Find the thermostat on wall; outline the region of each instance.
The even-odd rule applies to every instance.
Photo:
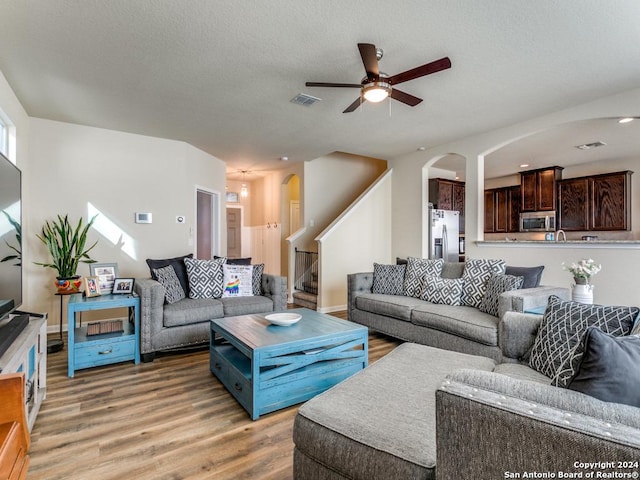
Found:
[[[138,223],[142,223],[151,224],[152,222],[152,213],[140,213],[136,212],[135,215],[135,222]]]

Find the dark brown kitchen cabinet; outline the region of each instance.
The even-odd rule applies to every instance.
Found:
[[[558,228],[567,231],[584,231],[589,230],[589,210],[588,206],[589,194],[589,181],[588,177],[575,178],[558,181],[558,199],[557,220]]]
[[[633,172],[629,171],[618,172],[590,177],[590,214],[591,230],[631,230],[631,176]]]
[[[598,175],[563,180],[558,183],[558,228],[568,231],[596,231],[631,230],[631,171],[623,171]]]
[[[496,208],[495,201],[495,190],[485,190],[484,195],[484,205],[485,209],[484,226],[484,233],[492,233],[496,232],[495,227],[495,212]]]
[[[485,233],[505,233],[519,231],[520,197],[520,186],[512,186],[485,190]]]
[[[508,224],[507,229],[508,232],[518,232],[520,229],[521,196],[521,186],[512,186],[507,189],[507,210],[508,208],[507,219]]]
[[[464,231],[465,197],[465,182],[439,178],[429,180],[429,202],[433,204],[435,208],[443,210],[453,210],[459,212],[459,231],[462,235]]]
[[[521,211],[525,212],[532,211],[551,211],[556,209],[556,182],[562,178],[562,167],[555,166],[542,169],[521,172]]]

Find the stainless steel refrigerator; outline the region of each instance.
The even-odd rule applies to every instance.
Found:
[[[429,258],[442,258],[446,261],[451,262],[459,262],[459,212],[455,211],[434,209],[430,204],[429,209]]]

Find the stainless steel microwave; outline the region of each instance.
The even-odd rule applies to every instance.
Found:
[[[524,212],[520,214],[520,232],[535,232],[542,231],[540,232],[555,231],[556,229],[556,211],[548,211],[544,212]]]

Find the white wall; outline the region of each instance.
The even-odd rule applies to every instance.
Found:
[[[306,240],[308,244],[304,248],[316,248],[312,240],[339,215],[387,169],[387,161],[336,152],[305,163],[303,182],[304,186],[303,196],[304,214],[304,221],[307,228]]]
[[[25,233],[25,242],[33,253],[25,266],[31,310],[50,312],[50,324],[57,324],[59,304],[53,288],[54,271],[33,265],[32,261],[46,261],[49,255],[35,234],[46,220],[67,212],[75,222],[81,216],[86,219],[94,207],[100,214],[89,236],[90,241],[98,240],[98,245],[90,254],[98,262],[117,262],[121,276],[147,277],[149,273],[145,262],[146,258],[166,258],[194,252],[195,190],[197,185],[219,193],[224,207],[225,164],[218,159],[182,142],[33,118],[30,123],[30,166],[32,173],[26,187],[33,205],[25,210],[25,216],[33,227]],[[153,224],[135,224],[134,212],[152,212]],[[221,211],[220,253],[226,253],[226,219]],[[78,273],[85,276],[89,273],[89,266],[82,264]],[[185,215],[187,224],[176,224],[176,215]]]
[[[373,271],[373,262],[384,264],[394,263],[391,256],[392,174],[390,170],[359,198],[354,203],[350,208],[319,236],[319,281],[318,310],[325,312],[347,309],[347,275],[351,273]]]
[[[474,242],[483,238],[483,227],[479,219],[483,218],[484,156],[503,145],[530,134],[568,122],[606,117],[638,116],[637,107],[640,103],[640,88],[625,93],[596,100],[589,103],[493,131],[462,139],[421,152],[417,152],[390,160],[390,166],[394,168],[393,187],[393,256],[423,255],[426,250],[425,206],[427,189],[428,166],[447,153],[454,152],[467,158],[466,179],[466,247],[467,257],[494,258],[505,258],[510,265],[545,265],[543,281],[547,284],[568,286],[571,280],[570,275],[562,270],[561,263],[589,256],[603,264],[603,271],[595,276],[593,282],[596,286],[595,301],[602,303],[638,304],[637,293],[640,289],[640,276],[627,274],[640,269],[640,249],[594,249],[586,250],[572,249],[513,247],[478,247]]]

